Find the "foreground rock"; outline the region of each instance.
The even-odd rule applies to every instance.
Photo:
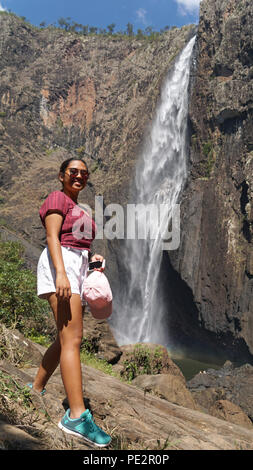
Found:
[[[253,449],[253,432],[243,427],[235,425],[195,410],[185,408],[171,403],[158,397],[145,393],[133,385],[129,385],[90,367],[82,366],[86,404],[91,410],[98,424],[113,436],[111,449],[150,449],[167,448],[173,450],[218,450]],[[90,449],[91,447],[62,433],[58,428],[57,424],[67,405],[59,369],[57,369],[47,386],[47,393],[43,398],[31,391],[33,411],[33,416],[37,415],[37,419],[32,425],[33,436],[40,430],[40,438],[34,438],[33,449]],[[4,374],[13,378],[18,384],[23,385],[34,376],[36,369],[19,370],[6,361],[1,361],[0,370]],[[0,423],[2,448],[12,448],[12,442],[21,449],[24,436],[19,437],[17,426],[8,427],[5,423]],[[27,433],[31,432],[31,426],[24,429]]]
[[[134,385],[143,389],[145,393],[148,392],[152,393],[172,403],[178,404],[188,408],[197,409],[198,408],[190,392],[187,388],[184,381],[178,376],[166,374],[148,375],[144,374],[144,375],[139,376],[132,381],[133,385]]]

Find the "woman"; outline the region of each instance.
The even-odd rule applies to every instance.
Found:
[[[84,160],[73,157],[63,162],[60,168],[59,179],[62,184],[62,190],[52,192],[44,202],[40,210],[40,215],[42,222],[46,229],[47,246],[43,251],[38,262],[37,277],[38,296],[47,299],[54,314],[58,332],[56,340],[45,353],[34,382],[29,386],[41,394],[45,394],[45,385],[60,362],[62,378],[70,407],[58,425],[65,432],[76,435],[101,447],[108,445],[112,438],[96,425],[89,410],[85,408],[82,390],[82,380],[80,356],[80,347],[82,339],[83,324],[82,319],[82,284],[87,275],[90,247],[91,243],[95,236],[95,223],[77,204],[78,194],[85,188],[89,175],[87,166]],[[95,254],[90,261],[103,260],[102,256]]]

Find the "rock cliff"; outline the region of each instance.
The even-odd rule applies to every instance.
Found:
[[[172,301],[177,320],[172,320],[172,328],[178,340],[177,345],[184,344],[186,348],[201,351],[204,355],[226,357],[236,361],[252,360],[253,348],[252,331],[253,323],[253,269],[252,232],[253,214],[252,210],[253,158],[252,126],[253,46],[252,32],[253,20],[253,3],[247,0],[203,0],[200,5],[200,19],[193,63],[190,97],[190,150],[189,175],[181,203],[182,219],[181,245],[178,251],[169,253],[170,262],[169,283],[176,294]]]

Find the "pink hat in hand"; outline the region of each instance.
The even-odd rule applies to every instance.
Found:
[[[94,318],[99,319],[105,319],[109,317],[112,313],[112,292],[107,278],[103,272],[98,271],[94,271],[84,280],[83,287],[83,297],[87,302],[90,308],[92,314]]]

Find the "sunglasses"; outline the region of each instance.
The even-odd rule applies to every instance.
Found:
[[[72,178],[74,178],[78,176],[80,172],[80,175],[83,180],[84,179],[88,179],[89,177],[89,172],[86,170],[81,170],[74,168],[68,168],[69,172],[69,176]]]

